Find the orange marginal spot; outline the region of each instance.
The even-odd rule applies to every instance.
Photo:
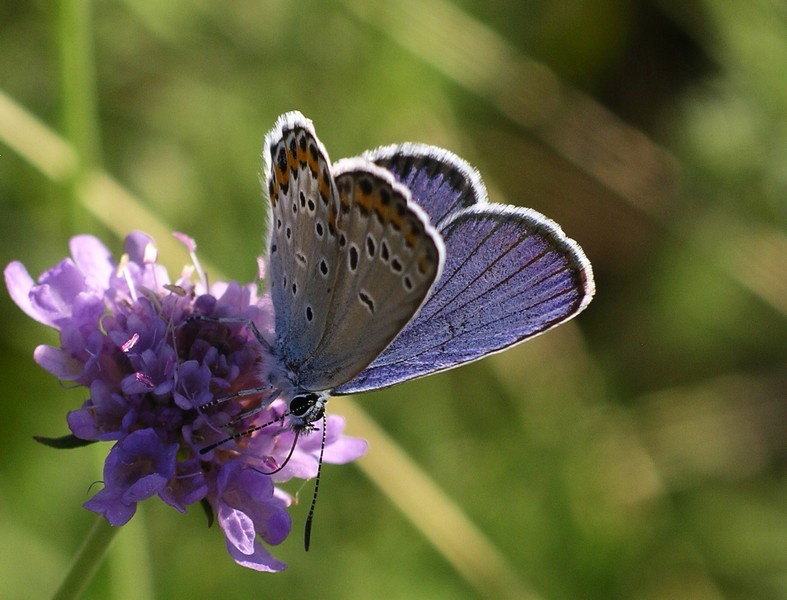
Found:
[[[339,199],[343,212],[345,213],[349,212],[350,206],[350,202],[349,197],[345,190],[344,192],[340,191],[339,194]]]
[[[335,232],[337,229],[337,215],[335,202],[329,202],[328,209],[328,222],[330,230]]]
[[[292,154],[289,147],[285,146],[286,153],[288,166],[290,170],[297,170],[298,166],[298,160],[297,156]]]
[[[422,253],[419,257],[417,262],[419,273],[425,275],[429,272],[432,261],[429,260],[425,253]]]
[[[310,152],[309,152],[307,147],[307,152],[306,161],[313,176],[317,177],[320,172],[319,165],[319,160]]]
[[[359,184],[356,182],[355,189],[355,193],[356,201],[366,214],[371,213],[373,206],[376,211],[378,205],[380,204],[379,197],[374,197],[371,195],[364,194]]]
[[[379,219],[384,226],[388,220],[387,208],[380,203],[379,200],[373,203],[373,209]]]
[[[394,200],[388,210],[390,214],[389,219],[393,227],[398,231],[402,231],[403,219],[404,221],[403,214],[406,210],[399,210],[399,208],[404,206],[405,204],[404,200],[395,195]]]
[[[307,153],[308,148],[307,146],[303,147],[296,140],[297,158],[299,164],[306,164],[308,161],[308,151]]]
[[[270,195],[270,200],[271,204],[275,207],[277,205],[278,199],[279,189],[279,185],[275,178],[271,180]]]
[[[275,180],[282,186],[288,185],[289,181],[290,173],[289,169],[282,171],[279,166],[277,161],[274,165],[274,170]]]
[[[407,217],[407,215],[397,210],[397,206],[403,206],[400,204],[388,210],[390,211],[391,217],[391,223],[394,229],[402,235],[408,248],[414,248],[419,239],[418,230]]]
[[[326,176],[325,171],[319,171],[315,170],[314,172],[319,173],[318,177],[319,181],[319,189],[320,193],[323,198],[331,198],[331,188],[329,180]]]
[[[374,196],[373,200],[368,200],[368,205],[371,210],[373,210],[384,227],[390,220],[390,211],[389,207],[383,204],[381,196],[378,194]]]

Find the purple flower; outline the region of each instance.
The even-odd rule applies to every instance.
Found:
[[[136,502],[160,493],[174,474],[176,454],[178,450],[178,443],[164,444],[154,429],[140,429],[126,436],[111,449],[104,466],[104,488],[85,503],[85,507],[104,516],[113,525],[123,525],[132,517],[136,510]]]
[[[209,507],[216,516],[231,556],[238,564],[261,571],[278,572],[287,566],[272,556],[261,541],[275,545],[284,540],[290,532],[289,495],[275,485],[293,478],[312,478],[317,472],[322,434],[320,425],[312,435],[302,432],[288,462],[287,458],[296,440],[283,415],[286,405],[278,399],[262,407],[260,394],[231,397],[237,392],[264,386],[274,360],[246,325],[191,318],[196,315],[252,321],[265,337],[272,337],[272,307],[269,295],[258,296],[256,284],[242,286],[235,282],[217,282],[208,288],[195,255],[195,242],[181,234],[176,235],[190,251],[194,262],[173,284],[165,268],[156,263],[156,248],[149,236],[135,231],[127,237],[123,257],[117,263],[99,239],[81,235],[70,240],[71,258],[64,259],[34,282],[22,264],[14,261],[5,268],[5,282],[14,301],[32,318],[59,331],[60,346],[39,346],[34,353],[35,361],[59,379],[85,386],[89,395],[81,408],[69,412],[66,422],[74,437],[84,440],[115,442],[104,463],[103,486],[84,506],[104,516],[114,526],[130,521],[138,502],[155,495],[180,512],[198,501]],[[326,419],[325,462],[346,463],[363,455],[367,442],[342,435],[344,419],[333,415]],[[231,435],[268,423],[267,427],[199,452]]]

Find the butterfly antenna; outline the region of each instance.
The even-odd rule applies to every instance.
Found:
[[[321,474],[321,469],[323,462],[323,458],[326,441],[326,431],[327,427],[325,414],[322,414],[322,438],[317,471],[314,490],[308,514],[305,522],[304,533],[304,549],[308,552],[310,545],[311,530],[318,493]]]
[[[260,404],[260,408],[249,411],[243,414],[236,420],[240,420],[262,410],[272,402],[277,397],[278,393],[273,386],[268,384],[238,391],[228,395],[219,397],[202,404],[196,408],[202,414],[213,408],[230,401],[249,396],[264,394],[267,392],[271,392]]]

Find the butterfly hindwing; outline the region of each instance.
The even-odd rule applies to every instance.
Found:
[[[386,146],[364,153],[364,157],[391,172],[397,180],[408,188],[414,201],[426,211],[432,224],[439,230],[451,215],[459,210],[486,201],[486,193],[478,172],[465,161],[454,154],[442,148],[420,144],[406,143],[406,144]]]

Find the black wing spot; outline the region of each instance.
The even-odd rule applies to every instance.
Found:
[[[313,199],[309,198],[307,202],[308,208],[310,212],[314,212],[316,209],[316,205]]]
[[[366,306],[373,315],[375,311],[375,305],[373,300],[371,296],[364,291],[362,289],[359,293],[359,298]]]
[[[287,157],[285,147],[281,146],[278,151],[276,159],[279,169],[283,172],[287,169]]]
[[[322,260],[321,258],[319,265],[319,269],[321,273],[323,276],[327,276],[329,272],[329,269],[327,263],[324,258]]]
[[[319,221],[317,221],[315,225],[315,231],[318,237],[321,238],[324,236],[324,229],[323,224]]]
[[[403,285],[405,289],[405,290],[409,292],[413,290],[413,285],[412,280],[409,275],[405,275],[403,278]]]
[[[297,295],[297,284],[295,283],[293,283],[291,287],[293,297]]]
[[[359,256],[358,247],[351,243],[349,253],[349,266],[351,271],[356,271],[358,266]]]
[[[292,235],[292,229],[288,226],[286,229],[286,236],[288,240],[291,239]]]
[[[381,251],[380,255],[382,260],[387,263],[390,257],[390,253],[388,245],[386,240],[383,240],[381,244]]]
[[[366,240],[366,248],[369,258],[374,258],[376,251],[376,243],[371,235],[367,235]]]
[[[392,270],[397,273],[401,273],[403,269],[403,266],[397,257],[394,257],[391,261],[390,265],[391,265]]]
[[[313,311],[311,306],[307,305],[305,310],[305,314],[307,321],[311,322],[314,318]]]
[[[458,169],[452,168],[445,174],[444,179],[447,179],[449,183],[453,190],[457,191],[467,187],[467,180]]]

